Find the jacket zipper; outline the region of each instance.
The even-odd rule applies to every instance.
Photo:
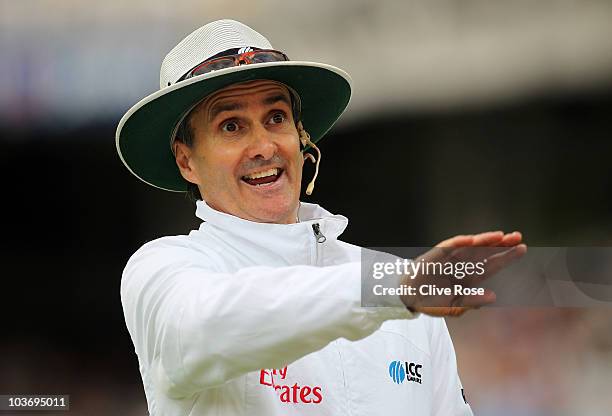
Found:
[[[326,241],[326,237],[324,236],[320,230],[320,226],[319,223],[313,223],[312,226],[313,230],[316,240],[317,243],[323,243]]]
[[[321,232],[319,223],[313,223],[312,226],[314,237],[316,242],[312,248],[313,250],[311,251],[312,255],[312,265],[319,266],[321,255],[322,243],[326,242],[326,238]]]

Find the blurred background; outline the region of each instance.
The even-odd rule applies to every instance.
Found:
[[[185,196],[152,189],[129,174],[115,153],[114,134],[119,119],[135,102],[158,89],[160,60],[180,39],[204,23],[220,18],[234,18],[256,28],[293,59],[326,62],[347,70],[354,78],[354,94],[349,110],[320,146],[324,156],[314,196],[303,198],[351,219],[343,240],[366,246],[428,246],[455,234],[491,230],[521,230],[530,246],[609,246],[612,242],[612,0],[487,1],[313,0],[306,2],[270,0],[150,0],[91,2],[72,0],[0,0],[0,152],[4,194],[2,214],[2,333],[0,344],[0,393],[71,394],[71,415],[145,415],[146,405],[136,358],[124,323],[119,296],[120,274],[129,256],[144,242],[169,234],[182,234],[199,225]],[[448,322],[457,350],[459,366],[468,400],[478,416],[610,415],[612,404],[612,309],[526,308],[490,308]]]

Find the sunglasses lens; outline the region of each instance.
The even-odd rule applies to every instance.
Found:
[[[275,62],[280,61],[284,61],[286,60],[284,56],[282,54],[275,52],[267,51],[269,52],[260,52],[253,55],[252,62],[254,63]]]
[[[192,76],[202,75],[209,72],[231,67],[235,66],[234,61],[231,57],[226,59],[217,59],[213,61],[204,64],[197,68],[192,72]]]

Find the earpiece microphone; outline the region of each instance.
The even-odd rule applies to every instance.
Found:
[[[298,130],[300,142],[305,147],[309,145],[316,150],[318,156],[316,159],[311,153],[304,153],[304,160],[308,159],[313,163],[315,163],[315,173],[312,180],[310,182],[307,187],[306,192],[307,195],[311,195],[314,189],[315,182],[318,175],[320,160],[321,162],[321,153],[317,146],[311,141],[310,136],[305,130],[303,126],[301,121],[299,121],[296,126]]]

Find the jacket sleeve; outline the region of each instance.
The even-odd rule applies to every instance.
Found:
[[[163,246],[148,243],[131,257],[124,271],[121,287],[121,296],[127,325],[142,366],[146,365],[155,384],[173,398],[181,398],[221,384],[240,375],[263,368],[280,368],[305,355],[322,348],[335,339],[342,337],[352,340],[360,339],[372,333],[387,319],[409,318],[413,315],[404,308],[361,308],[360,303],[360,264],[356,262],[327,267],[296,266],[286,267],[249,267],[232,274],[212,272],[208,266],[194,261],[193,251],[184,247]]]
[[[458,373],[455,352],[453,344],[444,319],[442,318],[430,318],[434,321],[432,332],[431,346],[434,375],[433,410],[432,415],[437,416],[474,416],[471,408],[467,402]]]

